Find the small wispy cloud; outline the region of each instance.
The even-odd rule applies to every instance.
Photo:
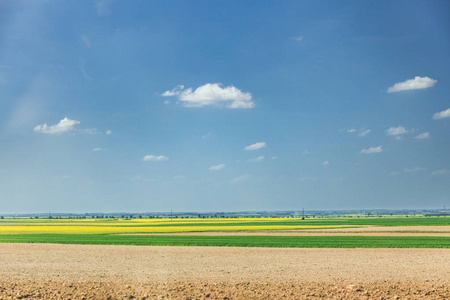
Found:
[[[178,99],[184,106],[189,107],[220,106],[231,109],[252,109],[255,105],[252,99],[252,95],[247,92],[243,92],[239,89],[231,85],[223,88],[221,83],[208,83],[193,90],[192,88],[184,89],[184,85],[179,85],[173,89],[164,92],[161,96],[170,97],[176,96]]]
[[[388,88],[387,92],[390,93],[403,91],[408,90],[425,89],[434,86],[434,84],[438,81],[427,77],[423,77],[417,76],[413,79],[410,79],[403,82],[401,82],[394,84],[394,86]]]
[[[162,96],[168,97],[173,96],[175,96],[181,94],[184,89],[184,85],[179,85],[174,88],[174,89],[166,91],[163,94],[162,92]]]
[[[91,42],[87,36],[83,34],[81,34],[80,37],[83,43],[86,48],[91,48],[92,45]]]
[[[450,108],[447,109],[443,111],[439,112],[438,112],[433,115],[432,119],[435,120],[446,118],[449,118],[450,116]]]
[[[387,135],[394,136],[402,135],[408,133],[409,131],[404,128],[406,127],[400,126],[396,127],[390,127],[390,128],[386,130]]]
[[[81,132],[94,135],[96,134],[100,134],[100,133],[97,128],[87,128],[80,130]]]
[[[446,175],[450,175],[450,170],[445,169],[442,169],[434,171],[431,173],[433,176]]]
[[[252,159],[247,160],[250,162],[260,162],[264,160],[264,156],[260,156]]]
[[[234,178],[230,180],[231,185],[232,184],[236,184],[241,183],[250,179],[251,177],[251,175],[249,174],[244,174],[246,175],[242,175]]]
[[[98,151],[102,151],[103,149],[99,147],[95,148],[94,148],[91,150],[95,152]]]
[[[302,152],[303,155],[308,155],[312,153],[312,151],[311,153],[308,149],[304,149]]]
[[[299,181],[303,183],[306,182],[314,182],[318,180],[319,178],[315,176],[303,176],[299,178]]]
[[[112,135],[112,131],[111,130],[107,130],[106,133],[108,135]]]
[[[367,129],[365,130],[361,130],[358,134],[359,137],[363,137],[370,133],[371,131],[371,129]]]
[[[52,125],[48,126],[46,123],[41,125],[38,125],[33,128],[34,132],[41,133],[59,135],[73,130],[75,125],[80,124],[80,121],[70,119],[66,117],[64,119],[60,120],[60,122],[54,125]]]
[[[351,133],[356,133],[357,131],[357,135],[360,137],[364,137],[365,136],[371,132],[371,129],[360,129],[358,130],[354,128],[350,128],[352,129],[347,129],[346,132]]]
[[[210,138],[212,134],[210,133],[212,132],[208,132],[208,133],[201,136],[202,139],[206,139]]]
[[[92,80],[92,77],[86,72],[85,61],[84,59],[80,59],[79,62],[79,69],[84,78],[88,80]]]
[[[226,167],[226,165],[224,164],[218,164],[220,165],[216,165],[209,167],[209,170],[214,171],[215,171],[221,170]]]
[[[111,5],[113,1],[111,0],[96,0],[95,3],[95,7],[96,13],[100,16],[106,16],[111,14],[112,12],[110,6]]]
[[[327,160],[321,163],[323,164],[321,165],[325,166],[329,165],[329,161]]]
[[[372,147],[365,149],[361,150],[360,153],[365,154],[370,154],[379,153],[383,152],[382,145],[381,145],[377,147]]]
[[[243,149],[249,151],[261,149],[266,147],[266,143],[264,142],[260,142],[250,145],[247,146]]]
[[[404,171],[406,173],[413,173],[426,170],[425,168],[416,166],[417,167],[408,168],[404,168],[403,172]]]
[[[303,36],[293,36],[292,39],[299,42],[303,40]]]
[[[430,138],[430,134],[429,132],[425,132],[420,134],[416,136],[415,135],[415,139],[426,139]]]
[[[169,158],[167,156],[161,155],[145,155],[143,159],[143,161],[167,161]]]

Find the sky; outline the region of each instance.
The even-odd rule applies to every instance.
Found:
[[[2,0],[0,4],[0,213],[87,212],[179,212],[291,210],[441,208],[450,206],[450,4],[444,1],[156,1],[25,1]]]

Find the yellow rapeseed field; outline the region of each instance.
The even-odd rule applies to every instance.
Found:
[[[265,222],[287,221],[284,219],[278,218],[266,219],[256,219],[251,218],[247,219],[186,219],[182,220],[158,219],[109,220],[84,219],[82,220],[33,220],[27,219],[17,220],[8,220],[0,223],[0,234],[82,234],[113,234],[136,233],[163,233],[186,232],[227,231],[258,231],[281,230],[321,229],[354,227],[355,226],[327,225],[316,226],[306,225],[264,225]],[[253,225],[244,225],[252,221]],[[209,224],[220,224],[220,226],[214,226]],[[261,226],[253,224],[261,222]],[[297,219],[289,219],[294,221]]]

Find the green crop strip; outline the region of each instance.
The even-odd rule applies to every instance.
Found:
[[[413,236],[405,237],[394,237],[390,236],[386,237],[346,236],[252,236],[173,236],[161,235],[139,236],[104,235],[54,234],[19,234],[15,235],[0,235],[0,243],[45,243],[68,244],[101,245],[129,245],[152,246],[216,246],[239,247],[259,247],[324,248],[450,248],[450,238],[444,237],[417,237]]]

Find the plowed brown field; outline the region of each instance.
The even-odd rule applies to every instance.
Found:
[[[11,299],[37,298],[46,299],[148,299],[169,298],[192,299],[286,299],[318,298],[381,299],[409,298],[418,299],[441,299],[450,298],[450,251],[446,249],[292,249],[258,248],[196,247],[168,247],[56,245],[48,244],[0,244],[0,299]]]

